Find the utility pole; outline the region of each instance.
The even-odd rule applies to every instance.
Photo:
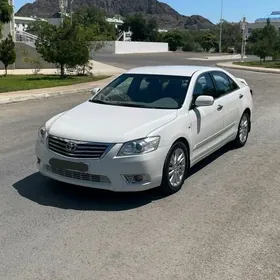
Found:
[[[243,17],[242,26],[242,39],[241,54],[241,62],[244,62],[245,50],[245,38],[246,22],[246,17]]]
[[[70,0],[70,14],[71,26],[72,24],[72,15],[73,13],[72,8],[72,4],[74,0]]]
[[[63,24],[64,18],[66,15],[67,0],[59,0],[60,16],[61,17],[60,20],[61,20],[60,23]]]
[[[221,0],[221,10],[220,25],[220,31],[219,46],[219,51],[221,54],[222,50],[222,40],[223,24],[223,0]]]
[[[11,5],[13,9],[11,21],[8,23],[9,27],[9,34],[11,34],[13,41],[16,42],[16,38],[15,21],[14,9],[15,10],[14,2],[13,0],[9,0],[8,2],[10,6]],[[14,62],[12,66],[14,70],[15,68],[16,70],[16,65]]]

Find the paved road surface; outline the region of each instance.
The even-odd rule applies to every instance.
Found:
[[[99,280],[154,279],[167,280],[173,279],[250,280],[279,279],[280,275],[280,190],[279,156],[280,120],[280,81],[279,76],[266,74],[234,71],[249,81],[255,92],[255,109],[252,133],[247,146],[240,150],[223,149],[194,168],[182,191],[175,195],[167,198],[161,198],[156,191],[134,194],[115,194],[90,190],[49,181],[38,174],[35,167],[34,145],[38,127],[53,115],[71,107],[88,98],[85,94],[0,106],[0,145],[1,149],[0,168],[0,279],[6,280],[15,279],[78,279]]]
[[[193,53],[175,53],[169,52],[171,53],[146,54],[127,54],[123,55],[107,54],[97,53],[94,60],[121,68],[128,69],[140,66],[168,65],[196,65],[215,66],[218,61],[208,60],[193,60],[189,58],[203,58],[209,56],[217,56],[217,54]],[[255,56],[249,56],[247,60],[256,60]]]

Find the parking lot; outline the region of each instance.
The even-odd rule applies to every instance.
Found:
[[[248,143],[243,149],[235,150],[225,147],[194,167],[182,190],[178,193],[167,198],[160,197],[156,190],[133,194],[117,194],[86,189],[53,182],[39,175],[36,170],[34,148],[38,128],[50,117],[87,99],[89,94],[45,99],[0,106],[0,143],[1,147],[0,170],[0,279],[141,279],[192,279],[230,280],[237,279],[248,280],[280,279],[280,205],[280,171],[279,141],[280,135],[280,82],[279,75],[239,71],[231,71],[235,76],[245,78],[253,89],[255,106],[252,131]],[[183,57],[160,59],[156,56],[143,57],[96,57],[99,61],[106,62],[119,67],[128,68],[140,65],[179,64]],[[204,64],[194,60],[192,64]]]

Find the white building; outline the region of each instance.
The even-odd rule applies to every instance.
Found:
[[[112,18],[106,18],[106,21],[110,23],[115,25],[115,28],[117,28],[123,24],[124,22],[124,21],[118,18],[114,17]]]
[[[269,18],[271,25],[272,25],[277,29],[275,30],[280,31],[280,11],[274,11],[270,13],[272,14],[256,19],[257,20],[253,23],[249,23],[246,31],[247,35],[250,35],[254,29],[260,28],[264,28]]]
[[[35,17],[26,17],[16,16],[14,17],[15,25],[15,30],[18,31],[26,31],[30,25],[38,20],[42,20]]]

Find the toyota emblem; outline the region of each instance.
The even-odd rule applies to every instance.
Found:
[[[75,151],[77,147],[77,144],[73,142],[68,142],[66,145],[66,149],[71,152]]]

